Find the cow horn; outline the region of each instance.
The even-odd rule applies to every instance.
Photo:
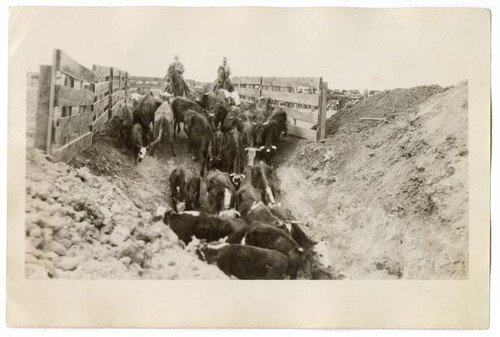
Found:
[[[246,149],[245,147],[245,151],[248,152],[249,150],[248,146]]]
[[[275,151],[277,148],[277,147],[273,145],[270,147],[273,148]]]
[[[244,179],[245,179],[246,176],[242,174],[241,176],[243,180]]]
[[[230,176],[231,178],[235,176],[235,173],[231,173]]]
[[[267,121],[262,124],[264,125],[268,125],[269,121]]]
[[[256,122],[252,122],[253,125],[257,125],[257,123]]]
[[[262,146],[258,149],[261,150],[265,149],[265,146]]]

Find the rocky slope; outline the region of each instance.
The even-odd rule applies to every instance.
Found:
[[[64,278],[169,279],[209,279],[228,278],[215,266],[208,265],[198,259],[194,252],[184,249],[173,232],[161,221],[155,221],[151,212],[138,208],[122,189],[117,186],[111,177],[102,177],[94,175],[86,167],[74,168],[63,163],[53,163],[48,161],[40,151],[30,148],[27,155],[26,222],[26,254],[25,269],[27,278]]]

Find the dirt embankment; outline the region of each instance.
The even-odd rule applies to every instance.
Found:
[[[435,279],[466,278],[468,274],[468,95],[466,82],[445,90],[436,86],[394,90],[380,93],[331,118],[327,123],[329,136],[324,143],[298,141],[282,160],[291,165],[281,165],[278,171],[284,203],[308,224],[312,237],[329,240],[334,270],[352,279],[378,278]],[[385,118],[386,121],[361,121],[363,117]]]

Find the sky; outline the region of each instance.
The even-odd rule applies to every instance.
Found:
[[[226,56],[235,76],[281,76],[324,77],[330,88],[345,89],[373,89],[378,90],[429,84],[452,85],[469,78],[471,48],[477,48],[470,28],[471,22],[463,10],[391,10],[361,9],[205,8],[167,8],[163,7],[107,8],[14,8],[10,14],[9,51],[22,57],[27,71],[37,71],[40,64],[51,64],[53,49],[58,48],[89,69],[93,64],[114,66],[137,76],[164,76],[174,54],[178,54],[186,69],[185,78],[201,81],[213,81],[222,58]]]

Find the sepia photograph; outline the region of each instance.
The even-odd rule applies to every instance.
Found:
[[[472,275],[471,226],[486,233],[485,222],[471,222],[471,164],[488,165],[489,158],[471,155],[471,89],[489,95],[489,88],[475,80],[477,59],[489,53],[489,13],[471,9],[391,9],[245,8],[116,7],[112,8],[28,7],[10,9],[10,54],[21,67],[24,107],[24,132],[17,132],[16,152],[23,155],[24,164],[15,167],[24,173],[24,198],[21,245],[23,278],[29,282],[63,280],[98,281],[195,280],[224,281],[226,289],[240,280],[279,280],[299,286],[301,281],[340,285],[355,281],[469,281]]]

